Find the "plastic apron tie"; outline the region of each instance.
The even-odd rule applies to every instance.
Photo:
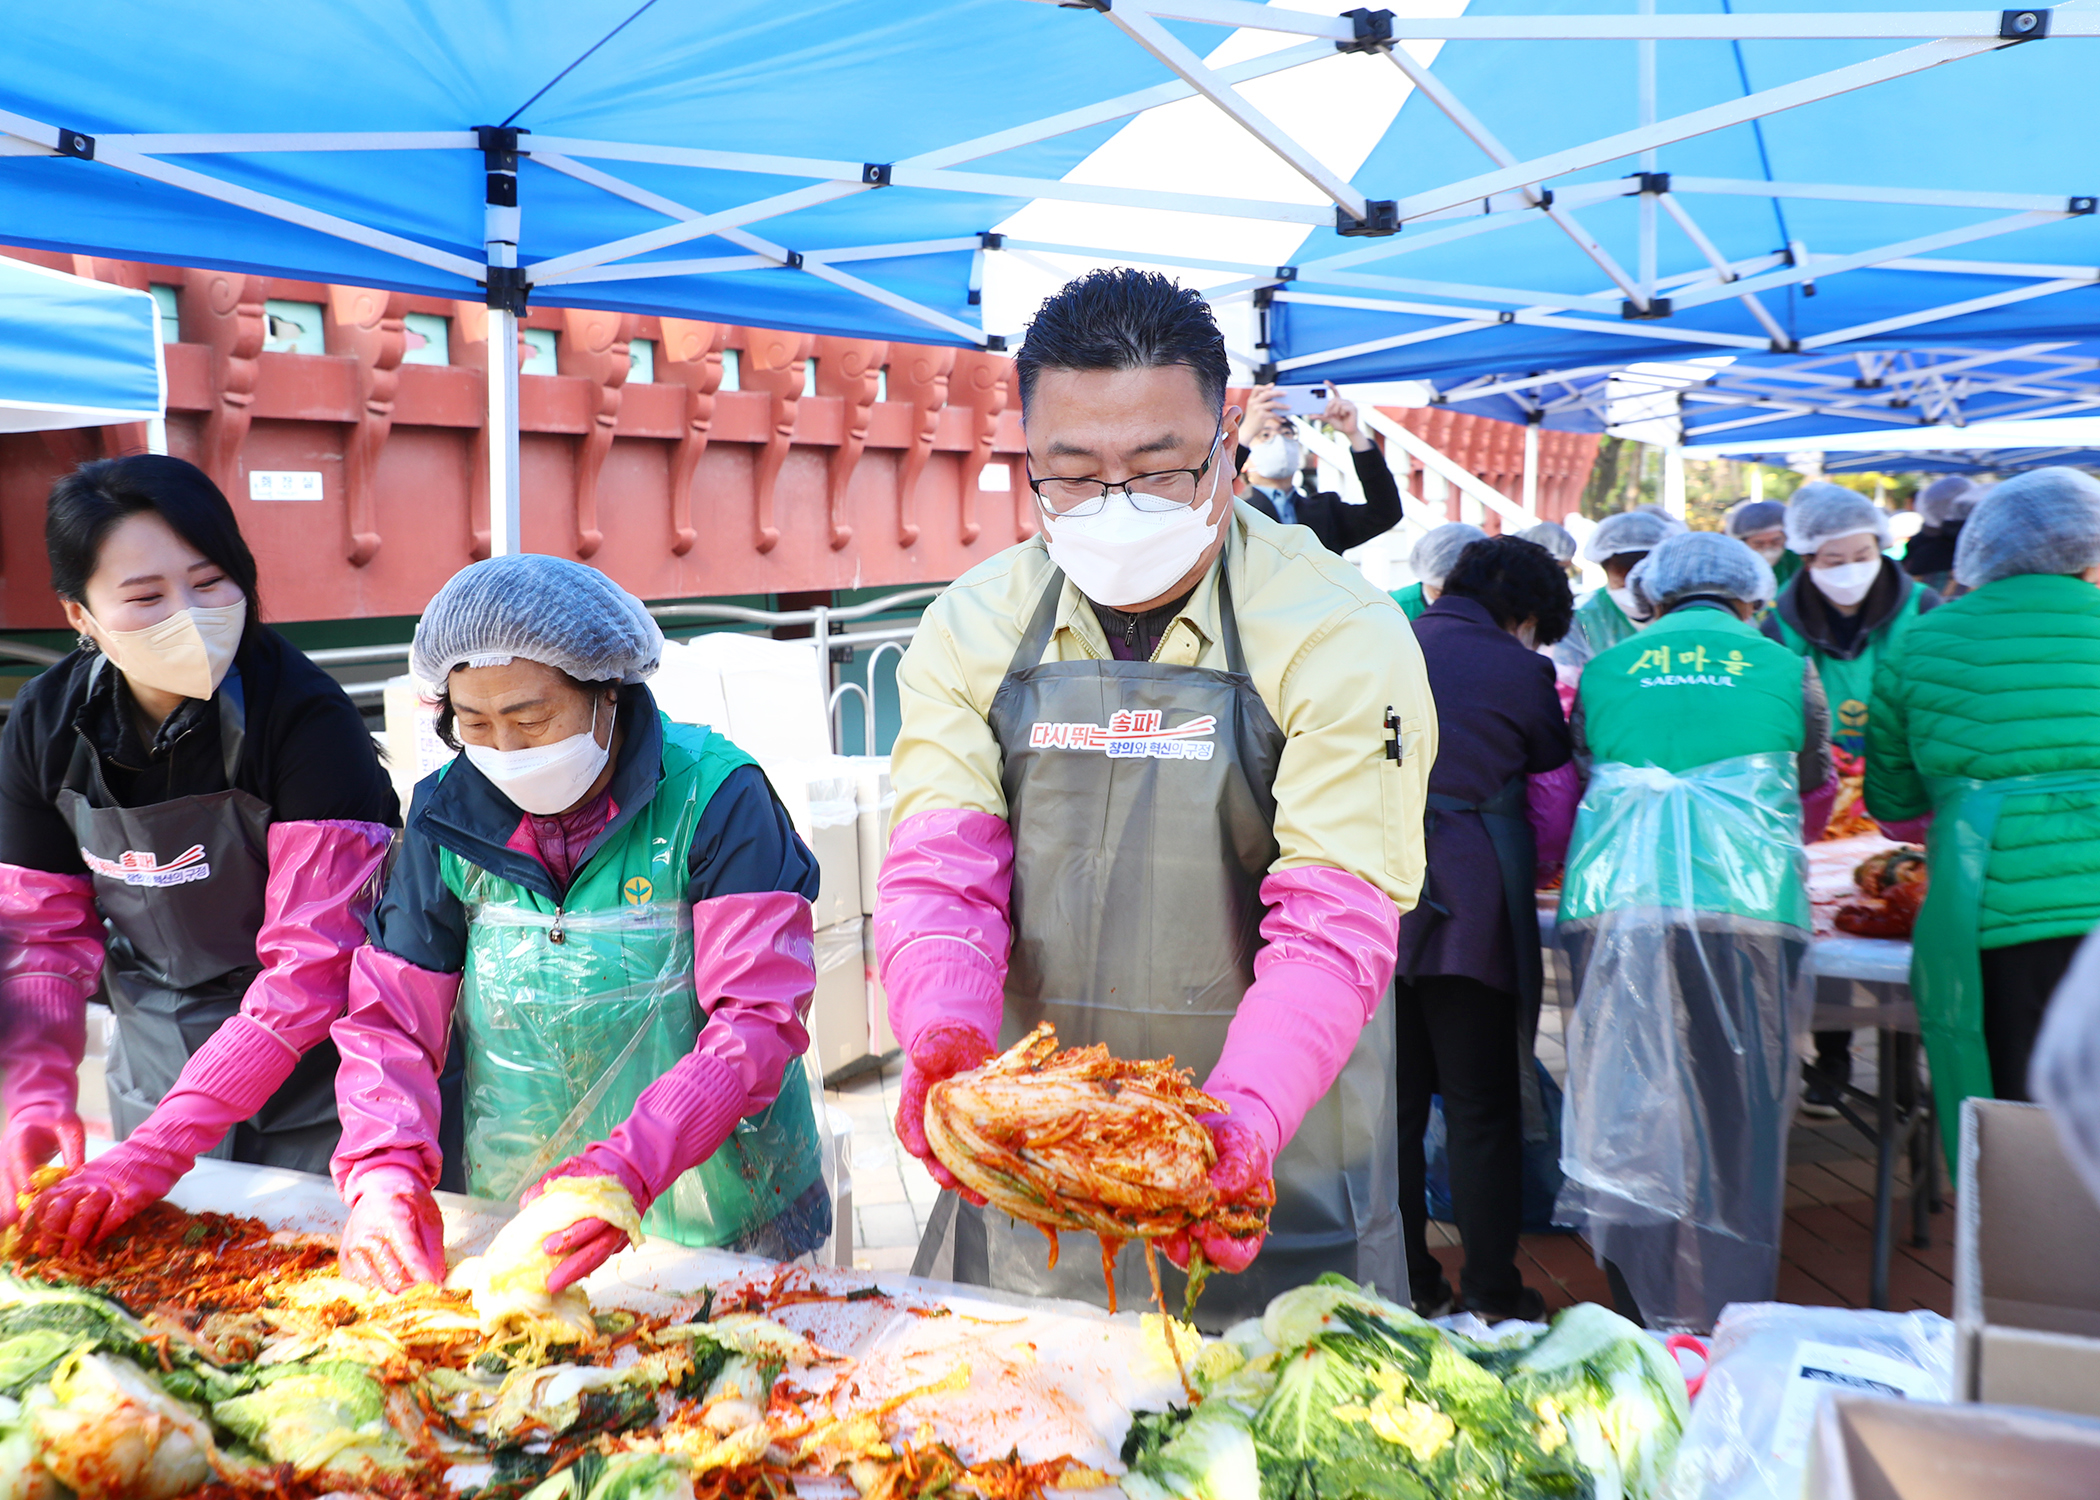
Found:
[[[1936,816],[1927,837],[1929,888],[1914,928],[1911,983],[1928,1060],[1941,1139],[1951,1181],[1958,1181],[1960,1105],[1967,1097],[1994,1097],[1995,1089],[1983,1028],[1984,1000],[1979,938],[1983,893],[1996,826],[2005,804],[2010,798],[2068,793],[2100,793],[2100,774],[2082,769],[1992,780],[1950,777],[1925,778]]]

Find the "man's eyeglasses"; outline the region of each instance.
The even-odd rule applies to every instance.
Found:
[[[1140,511],[1164,512],[1194,504],[1200,483],[1214,463],[1222,433],[1221,423],[1204,464],[1194,469],[1173,469],[1135,475],[1117,484],[1089,478],[1034,477],[1031,473],[1027,482],[1041,504],[1051,514],[1063,517],[1081,517],[1101,512],[1111,491],[1122,491]]]

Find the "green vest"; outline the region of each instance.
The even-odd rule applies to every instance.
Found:
[[[1778,562],[1772,564],[1777,589],[1783,589],[1804,568],[1804,558],[1789,549],[1782,552]]]
[[[1399,605],[1410,621],[1418,619],[1428,606],[1424,596],[1424,585],[1419,582],[1391,592],[1394,602]]]
[[[1801,847],[1797,757],[1805,736],[1801,660],[1730,614],[1696,607],[1673,613],[1588,663],[1579,690],[1587,742],[1595,760],[1571,841],[1559,918],[1563,924],[1587,922],[1613,911],[1648,908],[1680,922],[1690,913],[1718,913],[1806,929],[1810,924]]]
[[[1908,594],[1896,614],[1873,631],[1858,656],[1841,661],[1816,647],[1780,616],[1775,615],[1784,646],[1815,663],[1831,709],[1833,743],[1847,754],[1862,757],[1876,666],[1884,651],[1901,641],[1919,617],[1926,588],[1908,579]],[[1802,583],[1798,587],[1813,587],[1813,583]]]
[[[663,771],[654,796],[581,866],[560,903],[492,874],[448,850],[440,851],[440,876],[465,907],[469,926],[467,959],[457,1010],[464,1045],[468,1192],[508,1200],[582,1147],[610,1135],[629,1115],[640,1093],[692,1051],[704,1023],[694,985],[692,909],[685,900],[690,848],[700,817],[725,778],[752,759],[719,734],[663,720]],[[712,1158],[680,1176],[642,1219],[646,1231],[693,1247],[733,1244],[773,1219],[821,1177],[812,1098],[800,1068],[790,1065],[774,1104],[743,1121]]]
[[[1599,654],[1635,636],[1641,627],[1626,616],[1611,597],[1608,590],[1599,588],[1575,610],[1574,629],[1590,647],[1592,655]]]
[[[1599,654],[1586,667],[1580,687],[1588,746],[1595,761],[1661,766],[1674,772],[1744,755],[1800,751],[1804,740],[1803,671],[1800,658],[1729,613],[1694,606],[1668,614],[1632,639]]]

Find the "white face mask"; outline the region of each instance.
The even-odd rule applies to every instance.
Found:
[[[1766,544],[1752,546],[1752,550],[1770,565],[1777,566],[1786,549],[1783,540]]]
[[[143,630],[109,631],[96,622],[96,641],[112,663],[131,683],[192,699],[210,699],[230,669],[244,630],[247,604],[245,597],[230,606],[186,608]]]
[[[591,730],[545,746],[509,751],[469,744],[463,748],[468,759],[506,797],[523,812],[550,817],[574,806],[598,777],[609,758],[611,733],[603,745],[595,739],[597,704],[594,699]]]
[[[1215,498],[1220,470],[1213,469],[1209,494],[1200,500],[1161,511],[1141,511],[1123,491],[1108,496],[1100,512],[1082,516],[1044,515],[1044,530],[1049,556],[1089,600],[1116,609],[1159,598],[1193,568],[1219,532],[1223,516],[1212,522],[1203,519]]]
[[[1870,590],[1881,572],[1881,559],[1810,569],[1809,577],[1823,595],[1834,603],[1847,606],[1859,603]]]
[[[1637,624],[1645,622],[1647,616],[1630,587],[1608,587],[1607,593],[1614,603],[1627,618]]]
[[[1255,476],[1289,482],[1299,473],[1303,452],[1292,437],[1279,435],[1266,438],[1256,443],[1250,450],[1247,470]]]

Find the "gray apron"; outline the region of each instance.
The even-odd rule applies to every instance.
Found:
[[[1223,564],[1218,593],[1228,671],[1146,662],[1042,662],[1056,623],[1064,576],[1054,571],[991,707],[1015,852],[1011,907],[1013,934],[1001,1045],[1010,1046],[1044,1019],[1055,1023],[1062,1047],[1103,1043],[1123,1059],[1172,1057],[1202,1081],[1217,1062],[1262,944],[1260,885],[1275,858],[1273,782],[1285,738],[1248,677]],[[1313,1108],[1275,1163],[1277,1201],[1265,1247],[1245,1274],[1211,1276],[1197,1309],[1198,1324],[1212,1333],[1262,1311],[1274,1295],[1335,1271],[1405,1303],[1408,1295],[1399,1215],[1393,1011],[1381,1005],[1331,1091]],[[920,1249],[916,1272],[1027,1295],[1107,1303],[1099,1250],[1091,1235],[1067,1234],[1054,1271],[1042,1231],[964,1204],[944,1193]],[[1141,1246],[1128,1245],[1116,1261],[1120,1305],[1143,1306],[1151,1296]],[[1179,1313],[1185,1282],[1161,1257],[1170,1308]],[[1216,723],[1210,736],[1171,736],[1202,718]]]
[[[265,914],[269,805],[231,786],[245,736],[243,696],[238,672],[232,672],[216,694],[226,790],[133,808],[117,806],[102,776],[99,757],[82,729],[58,798],[92,875],[97,905],[109,931],[103,979],[116,1019],[106,1074],[113,1132],[126,1139],[173,1087],[189,1057],[236,1011],[259,969],[255,945]],[[325,1039],[303,1057],[288,1080],[253,1118],[239,1125],[205,1156],[324,1173],[340,1134],[333,1091],[339,1056]],[[108,667],[97,660],[95,678]]]

